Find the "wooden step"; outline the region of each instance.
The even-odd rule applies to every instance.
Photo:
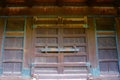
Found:
[[[34,80],[88,80],[86,79],[31,79]]]
[[[38,79],[43,80],[41,79],[45,80],[43,79],[48,80],[50,80],[48,79],[55,80],[53,79],[58,80],[87,80],[88,78],[88,74],[36,74],[34,78],[36,78],[38,80]]]

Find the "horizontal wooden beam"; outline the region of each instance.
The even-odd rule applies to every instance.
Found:
[[[57,6],[61,7],[64,6],[92,6],[90,5],[95,6],[103,6],[110,7],[114,7],[114,4],[118,4],[116,5],[120,6],[119,1],[109,2],[97,2],[94,0],[89,0],[85,2],[66,2],[63,0],[57,0],[54,2],[49,2],[51,1],[45,2],[43,1],[39,2],[41,1],[30,0],[26,0],[23,2],[7,2],[6,0],[2,0],[1,2],[0,0],[0,7],[6,6],[7,7],[26,7],[37,6],[41,6],[39,7],[44,6]]]
[[[26,4],[24,5],[28,5],[26,6],[30,7],[34,6],[34,1],[32,0],[25,0]]]
[[[56,0],[56,5],[60,7],[63,6],[63,0]]]
[[[6,7],[6,3],[7,4],[6,0],[1,0],[0,3],[0,7]]]
[[[34,7],[30,8],[26,7],[18,8],[14,8],[10,7],[12,8],[0,8],[0,16],[21,16],[19,15],[28,16],[33,16],[48,15],[59,15],[57,16],[62,15],[118,15],[118,11],[120,11],[120,7],[119,9],[115,9],[114,7]]]

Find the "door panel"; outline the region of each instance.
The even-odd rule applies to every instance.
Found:
[[[39,28],[41,29],[38,28],[34,29],[34,35],[35,45],[34,43],[35,51],[35,56],[33,74],[37,74],[40,75],[40,79],[47,79],[47,78],[49,75],[51,79],[74,79],[83,78],[87,79],[88,78],[83,75],[87,75],[88,71],[88,69],[87,65],[86,65],[88,61],[87,44],[87,36],[86,32],[87,30],[83,28],[73,29],[75,28]],[[54,78],[53,76],[54,74]]]

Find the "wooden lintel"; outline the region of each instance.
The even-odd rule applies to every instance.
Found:
[[[3,7],[3,5],[9,7],[24,7],[37,6],[41,7],[42,6],[58,6],[56,7],[60,6],[58,7],[67,6],[76,6],[74,7],[78,6],[82,6],[80,7],[85,6],[103,6],[110,7],[114,7],[114,3],[117,4],[119,4],[119,2],[120,1],[108,2],[96,2],[96,0],[89,0],[85,2],[79,2],[81,1],[75,2],[77,1],[70,2],[66,2],[63,0],[55,0],[51,2],[52,1],[46,1],[42,0],[44,1],[39,0],[41,1],[31,0],[25,0],[22,2],[11,2],[7,1],[6,3],[6,0],[0,0],[1,5],[0,6],[1,7]],[[120,6],[120,5],[117,5],[119,6]]]
[[[27,16],[32,16],[47,15],[117,15],[117,10],[113,7],[37,7],[29,8],[25,7],[19,8],[13,7],[15,8],[0,8],[0,16],[22,16],[20,15]]]
[[[88,28],[88,25],[86,24],[38,24],[34,25],[35,27],[36,29],[36,27],[39,28]]]

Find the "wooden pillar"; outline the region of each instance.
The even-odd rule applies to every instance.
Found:
[[[4,33],[4,18],[0,18],[0,76],[2,73],[2,45],[4,44],[2,44]]]
[[[89,25],[88,32],[88,49],[89,53],[88,51],[89,55],[89,59],[91,66],[91,72],[93,76],[99,76],[99,70],[98,65],[98,61],[96,51],[97,53],[96,49],[97,51],[96,46],[96,32],[95,25],[94,18],[88,18],[88,27]]]
[[[31,65],[32,61],[31,63],[32,59],[31,61],[32,50],[33,52],[32,45],[32,18],[26,18],[26,22],[25,31],[24,35],[25,33],[24,39],[25,37],[24,46],[24,56],[23,54],[24,58],[24,64],[23,62],[24,66],[23,64],[24,68],[23,66],[23,71],[22,75],[26,77],[26,76],[30,76],[30,71],[31,73],[30,68]]]
[[[116,20],[116,26],[117,38],[117,48],[118,46],[117,50],[118,48],[118,52],[119,64],[119,70],[120,68],[120,18],[117,17]]]

